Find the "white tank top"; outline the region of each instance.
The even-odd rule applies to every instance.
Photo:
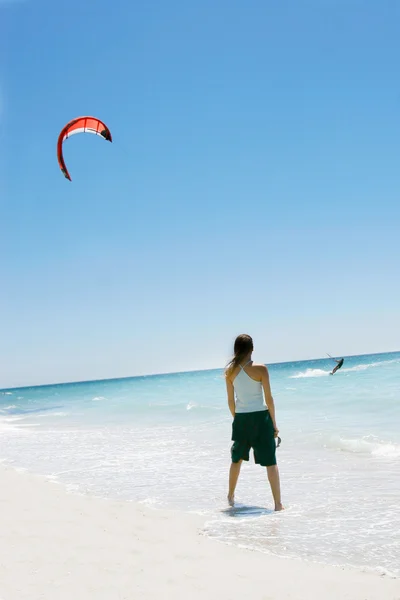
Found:
[[[262,383],[254,380],[246,373],[243,367],[240,364],[240,370],[233,382],[236,399],[235,408],[235,413],[245,413],[262,411],[267,409],[263,394]]]

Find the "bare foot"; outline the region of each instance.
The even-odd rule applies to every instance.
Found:
[[[281,503],[276,505],[275,506],[275,511],[279,511],[284,510],[284,508],[282,504]]]
[[[229,493],[227,497],[229,505],[232,507],[234,506],[234,494],[230,495]]]

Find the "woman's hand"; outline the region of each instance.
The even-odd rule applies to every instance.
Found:
[[[274,430],[274,435],[275,439],[277,436],[278,438],[279,430],[275,425]]]

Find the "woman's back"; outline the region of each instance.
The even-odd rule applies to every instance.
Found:
[[[239,369],[233,374],[232,381],[235,393],[236,400],[235,405],[235,409],[237,413],[245,413],[262,411],[267,409],[263,393],[261,378],[258,373],[257,366],[249,366],[248,362],[247,364],[243,366],[239,365]],[[261,379],[255,379],[259,377]]]

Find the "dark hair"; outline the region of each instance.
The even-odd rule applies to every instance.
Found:
[[[225,371],[225,377],[229,377],[233,371],[241,362],[245,358],[253,351],[253,341],[250,335],[245,334],[241,334],[235,339],[234,346],[234,356],[227,365]]]

